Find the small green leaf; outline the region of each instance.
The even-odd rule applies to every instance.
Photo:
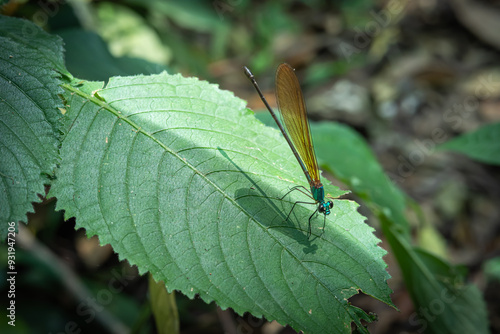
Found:
[[[65,72],[62,55],[62,43],[60,38],[49,35],[37,26],[29,21],[0,16],[0,133],[0,177],[2,181],[0,187],[0,236],[3,240],[7,234],[7,222],[26,220],[26,212],[33,212],[32,203],[40,200],[36,194],[44,194],[44,183],[49,183],[45,174],[52,174],[57,158],[58,132],[58,121],[61,115],[57,108],[63,107],[57,94],[62,93],[55,69]]]
[[[203,81],[164,73],[160,75],[113,78],[103,90],[102,83],[64,84],[68,106],[61,149],[62,163],[50,195],[58,197],[57,208],[66,210],[66,218],[76,216],[77,226],[86,228],[88,235],[98,234],[102,243],[110,243],[121,258],[137,265],[141,273],[150,271],[154,278],[165,282],[169,291],[176,289],[192,298],[197,294],[206,302],[216,301],[221,308],[231,307],[238,313],[250,312],[311,333],[349,333],[352,321],[362,328],[361,319],[371,319],[363,311],[351,305],[348,299],[360,290],[390,305],[384,250],[377,246],[379,241],[357,210],[358,204],[347,200],[335,200],[332,213],[324,220],[322,215],[312,216],[312,238],[307,238],[308,220],[316,205],[297,204],[289,221],[284,220],[296,201],[311,201],[298,190],[279,200],[292,186],[308,184],[292,153],[279,132],[261,124],[237,97]],[[330,184],[326,190],[336,196],[344,193]],[[94,97],[96,91],[103,100]]]
[[[463,135],[453,139],[439,146],[438,149],[443,150],[450,150],[464,154],[471,158],[481,162],[493,164],[500,164],[500,123],[495,123],[493,124],[485,125],[477,130]]]

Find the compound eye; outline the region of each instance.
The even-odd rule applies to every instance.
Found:
[[[329,208],[332,209],[333,207],[333,203],[334,202],[330,201],[328,203]]]
[[[320,213],[324,213],[325,212],[325,208],[323,204],[320,204],[318,208],[318,210]]]

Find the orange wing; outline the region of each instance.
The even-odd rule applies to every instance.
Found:
[[[279,65],[276,74],[276,94],[278,105],[281,115],[282,122],[312,179],[308,180],[311,185],[320,182],[318,165],[313,146],[310,132],[310,128],[307,116],[307,112],[301,89],[293,68],[289,65],[284,63]]]

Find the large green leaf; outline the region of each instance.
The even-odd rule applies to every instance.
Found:
[[[49,183],[45,174],[52,174],[57,159],[58,129],[57,123],[61,115],[57,108],[62,106],[57,94],[62,93],[54,68],[64,72],[62,53],[62,43],[59,37],[49,35],[29,21],[0,16],[0,157],[0,204],[0,238],[5,238],[7,231],[7,222],[26,220],[26,213],[33,210],[31,203],[39,200],[37,194],[44,194],[44,183]]]
[[[495,123],[493,124],[486,125],[474,131],[453,139],[439,146],[438,149],[455,151],[464,154],[473,159],[483,162],[493,164],[500,164],[500,123]]]
[[[192,298],[197,294],[206,302],[215,301],[223,308],[230,307],[241,314],[247,311],[310,333],[350,333],[351,321],[361,326],[360,319],[371,320],[369,316],[349,303],[348,298],[361,291],[391,305],[383,256],[386,252],[377,246],[378,240],[357,210],[358,204],[347,200],[335,200],[333,210],[324,223],[323,216],[313,217],[312,238],[307,238],[308,218],[315,209],[314,205],[298,204],[287,222],[285,218],[296,200],[311,201],[298,190],[279,200],[293,185],[305,185],[305,178],[280,133],[258,122],[242,100],[203,81],[164,73],[160,75],[112,78],[106,87],[101,83],[66,84],[67,114],[61,151],[62,163],[50,195],[58,197],[58,208],[66,210],[66,217],[76,216],[77,227],[85,227],[89,236],[97,234],[102,244],[109,243],[121,257],[138,266],[140,272],[150,271],[155,279],[164,281],[169,291],[176,289]],[[345,192],[328,185],[327,190],[334,198]]]

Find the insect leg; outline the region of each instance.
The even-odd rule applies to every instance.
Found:
[[[312,205],[317,203],[306,202],[300,201],[296,201],[298,202],[295,202],[293,206],[292,207],[292,208],[287,216],[286,220],[284,221],[288,220],[290,215],[294,209],[296,205],[297,204],[299,203],[304,204],[308,204]]]
[[[303,186],[296,186],[292,188],[284,195],[279,199],[281,200],[287,196],[287,195],[296,190],[299,191],[307,196],[312,198],[308,190]],[[302,190],[303,189],[305,190]]]
[[[308,239],[309,239],[312,233],[311,220],[318,210],[317,208],[311,215],[309,218],[308,223],[308,237],[307,235]]]

